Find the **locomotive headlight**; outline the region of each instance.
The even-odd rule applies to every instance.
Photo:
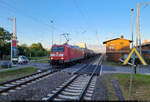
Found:
[[[55,54],[50,54],[50,56],[55,56]]]
[[[59,54],[59,56],[64,56],[64,54]]]
[[[65,58],[62,57],[61,59],[63,60]]]

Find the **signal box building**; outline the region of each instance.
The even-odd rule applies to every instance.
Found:
[[[102,44],[106,44],[106,51],[107,61],[109,61],[120,62],[120,58],[122,58],[128,56],[128,55],[130,51],[130,45],[132,41],[127,39],[123,39],[125,38],[122,36],[119,38],[117,38],[102,42],[104,43]]]

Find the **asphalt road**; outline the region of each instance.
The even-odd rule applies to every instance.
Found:
[[[106,65],[102,65],[102,71],[103,75],[105,73],[131,73],[132,69],[131,67],[125,66],[114,66]],[[150,67],[146,66],[148,67],[137,67],[136,70],[137,73],[150,75]]]
[[[21,68],[34,66],[33,67],[37,68],[37,70],[43,70],[51,68],[50,64],[48,63],[38,63],[30,62],[26,64],[23,64],[19,65],[21,64],[16,64],[16,66],[11,68],[1,68],[0,71],[2,71],[10,69],[16,69]],[[2,63],[2,62],[1,61],[1,63]]]
[[[131,73],[132,69],[131,71],[131,67],[125,66],[112,66],[104,64],[102,66],[102,74],[109,73],[107,74],[112,73]],[[15,68],[14,66],[13,69],[16,69],[26,67],[32,66],[38,69],[39,70],[43,70],[51,68],[51,65],[48,63],[40,63],[28,62],[30,63],[19,65],[21,64],[17,64]],[[139,67],[135,68],[138,69],[136,71],[137,73],[150,75],[150,67],[148,66],[146,67]],[[1,67],[0,71],[11,69],[13,68],[9,68],[5,69],[7,68],[3,69]],[[2,62],[3,61],[0,61],[0,65]]]

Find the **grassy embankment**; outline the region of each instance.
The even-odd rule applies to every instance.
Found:
[[[4,82],[4,81],[13,79],[25,76],[26,75],[28,75],[36,72],[36,68],[32,67],[23,67],[25,68],[17,69],[12,69],[4,71],[0,71],[0,82]]]
[[[132,90],[132,95],[131,100],[150,100],[150,77],[149,75],[145,75],[137,74],[135,75],[134,76]],[[116,74],[112,76],[115,77],[117,80],[123,93],[123,97],[124,96],[126,100],[128,100],[129,90],[130,74]],[[116,100],[117,98],[115,91],[111,83],[110,82],[109,77],[105,78],[106,79],[109,95],[109,99],[112,100]],[[111,75],[110,77],[112,77]]]
[[[123,64],[119,62],[118,63],[116,62],[112,62],[108,61],[104,63],[107,65],[114,66],[125,66]]]
[[[36,63],[48,63],[48,60],[36,60],[38,61],[33,61]]]
[[[37,60],[46,59],[50,58],[48,56],[44,56],[42,57],[30,57],[32,58],[29,57],[30,60]]]
[[[132,91],[132,99],[135,100],[150,100],[150,77],[149,75],[145,75],[137,74],[135,75],[134,75]],[[114,77],[116,77],[118,81],[122,91],[123,91],[123,96],[124,94],[125,99],[128,99],[129,89],[129,85],[130,75],[128,74],[118,74]]]
[[[48,59],[50,59],[46,56],[42,56],[44,57],[31,57],[30,60],[36,60],[34,61],[32,62],[39,63],[48,63]]]

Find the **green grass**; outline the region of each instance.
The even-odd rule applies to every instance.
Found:
[[[106,77],[105,75],[105,80],[108,92],[108,96],[110,101],[117,101],[118,99],[118,97],[117,96],[114,88],[113,85],[110,80],[111,75],[107,75]]]
[[[0,68],[3,68],[4,69],[9,67],[2,67],[0,64]],[[10,68],[16,67],[16,65],[12,65]]]
[[[121,62],[116,63],[118,62],[113,62],[107,61],[105,62],[107,65],[116,66],[123,66]]]
[[[30,57],[32,58],[29,57],[30,60],[37,60],[44,59],[48,59],[48,57],[46,56],[42,56],[44,57]]]
[[[9,69],[11,70],[1,71],[0,74],[0,82],[4,82],[4,81],[13,79],[25,76],[26,75],[28,75],[36,72],[36,68],[32,67],[23,67],[25,68],[17,69],[13,69],[15,70]]]
[[[132,100],[150,100],[150,77],[149,75],[145,75],[138,74],[134,75],[132,91]],[[128,99],[129,90],[130,74],[116,74],[115,77],[118,81],[121,89],[126,100]]]
[[[38,61],[39,60],[33,62],[36,63],[48,63],[48,60],[44,60]]]

